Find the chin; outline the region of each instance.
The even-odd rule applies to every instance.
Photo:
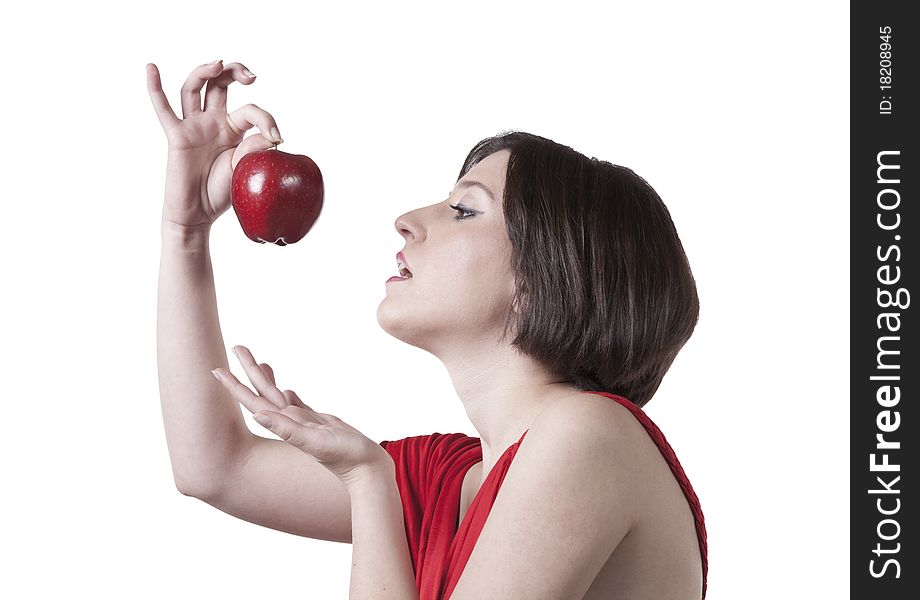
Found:
[[[389,335],[407,344],[434,354],[436,339],[443,338],[444,332],[439,335],[429,327],[425,327],[419,322],[418,315],[407,314],[397,307],[388,306],[385,298],[378,307],[376,315],[378,325]]]
[[[411,344],[407,339],[408,335],[406,323],[407,315],[397,314],[400,312],[398,307],[388,306],[387,298],[384,298],[378,306],[376,314],[376,318],[379,326],[387,333],[396,338]]]

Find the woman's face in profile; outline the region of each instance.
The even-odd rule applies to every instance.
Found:
[[[484,158],[459,180],[445,200],[403,214],[395,221],[395,227],[405,240],[402,250],[412,275],[411,279],[386,283],[386,294],[377,311],[378,322],[385,331],[406,342],[436,353],[447,344],[472,343],[484,336],[497,339],[514,289],[510,264],[511,248],[505,227],[501,204],[504,191],[505,173],[511,151],[501,150]]]

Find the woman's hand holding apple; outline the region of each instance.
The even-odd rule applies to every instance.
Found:
[[[282,141],[275,121],[271,114],[253,104],[248,104],[229,114],[226,109],[227,89],[232,82],[239,81],[247,86],[256,78],[240,63],[224,64],[217,62],[195,67],[181,89],[182,120],[175,115],[162,88],[159,72],[155,64],[147,64],[147,86],[155,111],[168,140],[167,185],[162,217],[164,222],[185,228],[209,228],[217,218],[231,206],[230,189],[233,169],[242,157],[252,152],[268,149]],[[244,138],[244,133],[255,125],[263,135]],[[207,84],[202,111],[201,88]]]

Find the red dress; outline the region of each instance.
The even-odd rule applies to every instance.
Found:
[[[527,431],[517,442],[508,447],[488,474],[465,514],[462,523],[458,523],[462,483],[468,470],[482,460],[481,440],[461,433],[444,434],[436,433],[380,443],[390,454],[395,461],[397,485],[402,500],[407,539],[420,600],[447,600],[454,589],[470,556],[516,452]],[[699,501],[678,460],[663,434],[642,410],[621,396],[600,392],[585,392],[600,394],[616,401],[630,410],[655,442],[683,490],[694,516],[702,562],[703,577],[702,598],[706,595],[708,566],[705,524]]]

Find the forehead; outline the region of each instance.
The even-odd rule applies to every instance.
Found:
[[[501,150],[487,156],[470,169],[458,182],[458,187],[466,187],[461,184],[468,181],[474,181],[479,182],[486,186],[492,194],[494,198],[500,198],[503,190],[506,171],[510,154],[510,150]]]

